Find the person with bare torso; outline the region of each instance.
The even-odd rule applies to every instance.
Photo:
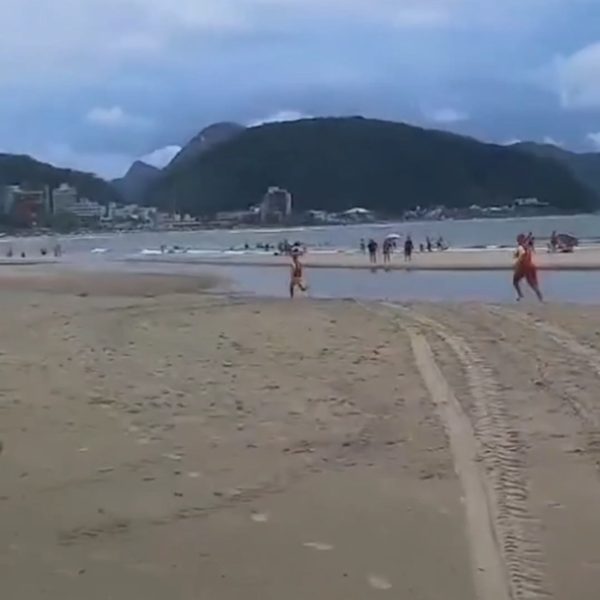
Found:
[[[300,261],[299,256],[299,252],[292,253],[292,262],[290,274],[290,284],[289,288],[290,298],[294,298],[296,286],[302,292],[307,292],[307,286],[304,280],[303,266]]]

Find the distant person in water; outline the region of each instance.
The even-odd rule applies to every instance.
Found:
[[[300,261],[300,250],[292,250],[292,262],[290,276],[290,286],[289,288],[290,298],[294,299],[296,286],[303,292],[306,292],[308,288],[304,280],[303,266]]]
[[[364,239],[365,238],[361,238],[360,243],[360,249],[361,253],[365,254],[366,252],[366,243]]]
[[[377,255],[378,245],[376,241],[372,239],[370,239],[367,245],[369,256],[370,261],[373,265],[377,263]]]
[[[404,257],[407,262],[412,260],[412,254],[414,249],[414,245],[411,236],[407,236],[407,237],[404,244]]]
[[[382,245],[382,249],[383,259],[384,264],[389,264],[391,261],[391,255],[393,247],[393,242],[389,239],[385,239]]]
[[[519,301],[524,297],[521,288],[521,281],[525,279],[530,288],[534,291],[539,301],[543,303],[543,297],[539,287],[537,268],[534,263],[533,258],[533,252],[528,236],[521,234],[517,237],[517,249],[515,253],[515,259],[513,279],[513,285],[517,293],[517,300]]]
[[[551,235],[550,239],[549,248],[551,252],[556,252],[558,247],[558,236],[556,230],[554,230]]]
[[[429,236],[427,236],[426,241],[426,247],[428,252],[432,252],[433,251],[433,247],[431,239]]]

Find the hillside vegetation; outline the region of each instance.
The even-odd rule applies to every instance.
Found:
[[[268,187],[275,185],[287,188],[293,194],[295,210],[318,209],[337,211],[356,206],[363,206],[391,216],[415,206],[443,205],[459,208],[476,204],[484,206],[511,203],[515,198],[534,196],[562,211],[589,211],[599,203],[597,195],[574,176],[570,170],[555,160],[524,152],[516,148],[483,143],[467,137],[391,122],[358,118],[324,118],[268,124],[248,129],[188,161],[165,170],[152,188],[147,201],[167,209],[173,207],[194,214],[211,214],[219,211],[243,209],[258,202]]]
[[[36,160],[27,155],[0,154],[0,185],[27,184],[37,186],[49,186],[53,188],[58,186],[62,183],[67,183],[76,187],[81,195],[104,204],[113,201],[121,201],[121,197],[118,191],[106,181],[92,174],[69,169],[58,168]]]

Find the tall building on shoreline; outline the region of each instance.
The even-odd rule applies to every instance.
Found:
[[[279,223],[287,221],[291,217],[293,208],[292,196],[290,192],[284,189],[277,187],[270,187],[264,197],[259,207],[260,223]]]
[[[17,225],[28,227],[39,225],[50,211],[50,191],[48,186],[5,185],[0,187],[0,213],[3,217],[11,220]]]

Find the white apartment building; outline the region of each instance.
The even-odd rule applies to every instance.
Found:
[[[104,207],[97,202],[83,197],[79,199],[77,189],[67,184],[63,183],[53,191],[53,214],[68,213],[73,214],[82,219],[99,219],[104,213]]]
[[[68,212],[72,212],[70,208],[78,202],[78,194],[75,188],[65,183],[64,183],[52,191],[52,213],[56,214]]]
[[[104,213],[104,207],[96,201],[93,201],[86,198],[80,198],[75,204],[70,206],[70,212],[82,219],[100,219]]]

